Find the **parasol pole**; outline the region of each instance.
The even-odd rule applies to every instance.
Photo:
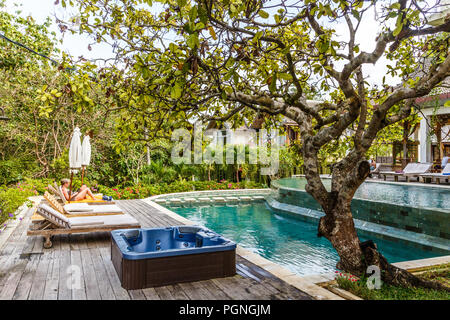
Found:
[[[73,176],[74,174],[72,170],[71,171],[71,177],[70,181],[69,194],[69,198],[68,203],[70,203],[72,192],[72,186]]]
[[[82,170],[81,181],[81,185],[83,185],[84,175],[86,166],[82,166]]]

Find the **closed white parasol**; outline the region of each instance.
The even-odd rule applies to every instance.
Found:
[[[90,163],[91,157],[91,150],[90,137],[87,135],[86,135],[83,140],[82,147],[82,161],[81,165],[85,167],[86,165],[87,167]]]
[[[69,165],[71,173],[77,173],[80,168],[81,168],[82,162],[82,149],[80,137],[81,135],[80,129],[77,126],[74,130],[71,141],[69,151]]]
[[[83,183],[84,175],[86,167],[90,164],[91,156],[91,151],[90,136],[88,135],[86,135],[83,140],[82,147],[82,163],[81,161],[82,169],[82,185]]]
[[[81,135],[80,129],[77,126],[74,130],[71,141],[69,149],[69,165],[71,176],[70,188],[69,195],[69,203],[71,198],[72,190],[72,186],[73,174],[79,172],[77,171],[81,168],[82,160],[82,149],[80,137]]]

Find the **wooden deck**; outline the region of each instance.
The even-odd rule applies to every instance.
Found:
[[[56,300],[80,300],[89,299],[118,300],[215,299],[238,300],[261,299],[265,300],[272,299],[299,300],[312,299],[309,295],[297,289],[241,257],[237,256],[237,276],[194,282],[137,290],[125,290],[121,286],[115,270],[110,260],[110,242],[109,233],[77,234],[54,236],[52,249],[43,249],[43,237],[28,237],[26,234],[34,209],[30,209],[26,216],[11,235],[0,252],[0,299],[35,300],[47,299]],[[140,200],[117,201],[119,206],[139,220],[143,227],[157,227],[181,224],[170,217]]]

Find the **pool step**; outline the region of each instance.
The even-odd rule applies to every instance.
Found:
[[[226,201],[229,202],[238,202],[239,200],[239,198],[237,197],[226,197]]]
[[[162,205],[166,204],[174,206],[186,205],[195,204],[211,204],[220,203],[220,204],[245,202],[260,201],[264,201],[265,199],[264,195],[241,196],[236,196],[231,196],[222,197],[218,196],[205,196],[196,198],[194,197],[167,198],[158,198],[153,200],[154,202]]]
[[[221,197],[213,197],[212,200],[216,202],[225,202],[225,198]]]

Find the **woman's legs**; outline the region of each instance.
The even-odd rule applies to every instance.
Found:
[[[89,195],[92,199],[96,199],[95,198],[93,194],[90,189],[86,187],[87,188],[81,189],[81,187],[79,192],[75,197],[75,201],[83,200],[86,199],[87,195]]]
[[[95,199],[94,195],[91,191],[90,188],[86,188],[88,194],[94,201]]]

